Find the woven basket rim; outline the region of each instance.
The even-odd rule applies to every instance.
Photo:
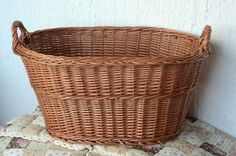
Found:
[[[84,31],[89,30],[87,31],[95,30],[93,31],[100,30],[98,31],[105,30],[129,30],[138,31],[136,30],[145,31],[154,31],[170,33],[180,36],[187,36],[199,41],[199,46],[194,52],[186,54],[179,56],[162,57],[158,56],[157,57],[153,56],[95,56],[97,55],[91,56],[75,56],[71,57],[65,56],[58,56],[47,54],[40,53],[36,51],[29,49],[26,45],[22,44],[18,45],[15,50],[17,54],[25,58],[25,59],[34,57],[38,59],[31,60],[34,61],[39,62],[43,64],[60,65],[77,65],[110,64],[141,64],[178,64],[194,62],[199,61],[209,56],[209,48],[205,49],[202,48],[204,42],[201,42],[202,37],[188,33],[167,28],[150,27],[144,26],[125,26],[127,27],[121,26],[94,26],[92,27],[63,27],[53,28],[38,30],[28,33],[29,36],[31,36],[50,31],[63,31],[65,30],[73,32],[73,30],[77,32],[80,30]],[[24,40],[25,35],[24,37],[22,33],[19,38]]]
[[[31,36],[32,35],[39,33],[42,33],[50,31],[56,31],[60,30],[64,31],[65,29],[72,30],[79,29],[84,31],[87,30],[106,30],[123,30],[136,31],[140,30],[141,31],[156,31],[172,33],[177,33],[179,35],[184,35],[189,37],[193,37],[193,38],[197,39],[201,38],[199,36],[194,34],[185,32],[180,30],[181,31],[174,29],[161,27],[157,27],[141,26],[90,26],[79,26],[77,27],[57,27],[53,28],[41,29],[30,32]]]
[[[32,61],[39,62],[42,64],[59,65],[86,65],[107,64],[105,65],[114,64],[133,64],[137,64],[141,65],[150,64],[181,64],[194,62],[202,60],[208,57],[210,53],[204,52],[200,54],[199,55],[199,50],[196,51],[190,54],[186,54],[184,58],[184,56],[180,56],[170,57],[169,58],[165,57],[142,56],[74,56],[76,57],[60,56],[48,55],[40,53],[37,52],[26,48],[27,47],[20,47],[19,46],[17,55],[18,55],[24,58],[24,59],[28,59]],[[33,57],[36,59],[31,59]]]

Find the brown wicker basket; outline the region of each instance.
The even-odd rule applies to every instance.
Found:
[[[15,53],[21,56],[27,70],[31,84],[36,94],[42,110],[48,132],[53,136],[67,141],[80,143],[93,144],[121,145],[142,146],[152,144],[168,139],[177,135],[180,131],[189,105],[192,89],[196,86],[203,60],[209,55],[209,42],[211,31],[210,26],[206,26],[200,38],[197,36],[162,28],[144,27],[77,27],[49,29],[29,33],[20,21],[15,21],[12,26],[13,40],[13,49]],[[17,31],[18,27],[21,31],[21,35],[18,36]]]

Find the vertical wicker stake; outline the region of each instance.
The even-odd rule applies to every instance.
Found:
[[[211,31],[210,26],[206,26],[200,38],[189,34],[161,28],[145,27],[94,27],[60,28],[37,31],[29,33],[25,28],[21,22],[17,21],[12,24],[13,44],[13,49],[15,53],[21,56],[27,70],[31,84],[37,96],[46,124],[47,131],[53,136],[67,141],[81,143],[92,144],[121,145],[141,146],[153,144],[176,136],[181,130],[185,116],[187,112],[192,93],[192,89],[196,86],[200,73],[201,66],[203,61],[209,54],[209,43]],[[17,31],[18,27],[22,34],[18,36]]]

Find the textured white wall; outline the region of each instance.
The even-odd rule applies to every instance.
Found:
[[[10,29],[12,22],[16,19],[22,20],[29,31],[51,27],[66,26],[118,25],[123,26],[127,25],[132,26],[140,25],[149,26],[156,26],[172,28],[196,34],[200,34],[205,24],[210,24],[213,29],[212,42],[213,48],[213,54],[208,62],[205,64],[200,86],[198,90],[199,95],[197,97],[194,104],[194,114],[203,120],[234,136],[236,136],[236,62],[236,10],[236,1],[232,0],[158,0],[85,0],[42,0],[38,1],[34,0],[1,0],[0,7],[0,124],[17,115],[24,113],[33,111],[37,102],[33,91],[30,87],[25,70],[19,57],[13,55],[11,48],[11,36]]]

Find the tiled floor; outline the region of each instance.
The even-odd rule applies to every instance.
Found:
[[[211,126],[201,121],[194,119],[190,119],[186,120],[183,131],[176,139],[168,141],[167,143],[150,146],[144,149],[139,149],[122,147],[106,146],[95,146],[76,144],[71,144],[56,140],[50,136],[46,132],[43,118],[40,112],[38,111],[31,114],[20,116],[0,127],[0,156],[55,156],[93,156],[147,156],[151,155],[160,156],[230,156],[236,156],[236,140],[233,138],[223,133]]]

